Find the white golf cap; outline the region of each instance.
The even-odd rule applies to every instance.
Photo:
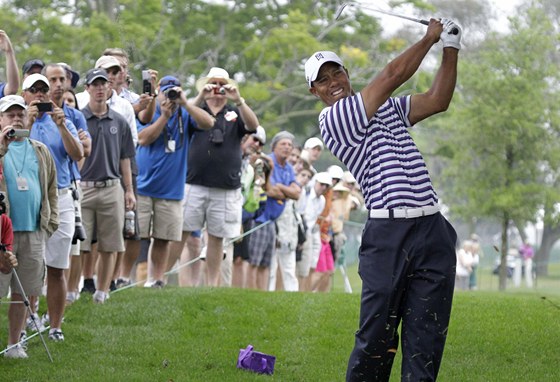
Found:
[[[111,56],[106,55],[102,56],[97,60],[95,64],[95,68],[100,68],[107,69],[113,67],[121,67],[120,63],[116,57],[112,56]]]
[[[329,185],[329,187],[332,186],[332,179],[331,175],[327,172],[318,172],[314,177],[315,181],[319,183]]]
[[[312,138],[307,139],[305,143],[304,144],[304,149],[310,149],[314,148],[318,146],[321,148],[321,151],[324,147],[324,145],[320,138],[314,137],[310,137]]]
[[[47,78],[41,74],[37,73],[34,73],[24,79],[22,86],[22,90],[26,90],[32,87],[35,83],[39,81],[43,82],[46,86],[50,88],[49,82]]]
[[[342,179],[344,175],[344,171],[343,170],[340,166],[336,165],[332,165],[328,167],[327,171],[331,176],[332,178],[337,179]]]
[[[317,77],[319,71],[322,65],[328,62],[334,62],[342,66],[343,62],[341,58],[332,51],[318,51],[311,56],[305,63],[305,77],[309,87],[312,87],[312,83]]]
[[[0,99],[0,112],[4,112],[10,108],[11,107],[16,105],[24,109],[26,109],[26,105],[24,100],[22,96],[16,95],[9,95]]]
[[[347,183],[356,183],[356,179],[354,177],[350,172],[351,171],[345,171],[343,176],[342,180]]]
[[[266,134],[265,129],[261,126],[259,125],[256,130],[252,135],[258,140],[260,141],[262,145],[265,145],[266,141]]]

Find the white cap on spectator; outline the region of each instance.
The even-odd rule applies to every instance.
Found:
[[[261,126],[259,125],[256,130],[252,135],[258,140],[260,141],[262,145],[265,145],[266,141],[266,134],[265,129]]]
[[[318,172],[314,177],[315,181],[319,183],[329,185],[330,188],[332,185],[332,179],[331,175],[327,172]]]
[[[22,86],[22,90],[26,90],[32,87],[36,82],[40,81],[44,83],[49,89],[50,87],[49,82],[47,78],[41,74],[37,73],[34,73],[24,79]]]
[[[324,144],[323,144],[322,140],[316,137],[312,137],[308,139],[307,139],[305,143],[304,144],[304,149],[310,149],[314,148],[318,146],[322,149],[321,150],[324,148]]]
[[[340,166],[336,165],[330,165],[327,170],[331,177],[335,179],[341,179],[343,178],[344,172],[342,168]]]
[[[26,109],[26,105],[24,100],[22,96],[16,95],[8,95],[0,99],[0,112],[4,112],[14,105],[20,106],[21,108]]]
[[[100,68],[107,69],[113,67],[121,67],[120,63],[116,57],[112,56],[111,56],[106,55],[102,56],[97,60],[95,64],[95,68]]]

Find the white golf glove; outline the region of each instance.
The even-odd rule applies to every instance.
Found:
[[[441,22],[443,25],[443,30],[440,36],[440,38],[443,43],[443,47],[452,47],[456,49],[460,50],[461,46],[460,42],[462,34],[462,30],[456,23],[449,19],[443,18],[442,17]]]

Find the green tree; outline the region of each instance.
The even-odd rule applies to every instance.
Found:
[[[543,52],[553,51],[557,36],[547,15],[539,7],[528,8],[526,14],[513,20],[511,34],[505,36],[497,34],[489,35],[477,53],[463,60],[460,66],[460,78],[452,109],[445,120],[446,125],[451,127],[445,134],[447,138],[441,149],[449,155],[448,167],[444,172],[444,187],[448,188],[447,197],[454,213],[464,218],[487,217],[497,219],[502,227],[500,289],[505,289],[506,283],[505,262],[509,244],[507,233],[511,223],[534,221],[539,210],[550,196],[558,202],[560,196],[552,184],[546,181],[551,167],[556,172],[559,164],[555,160],[559,147],[557,143],[557,130],[552,123],[551,112],[558,97],[557,92],[558,71],[551,61],[543,60]]]

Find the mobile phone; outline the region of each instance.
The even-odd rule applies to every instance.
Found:
[[[143,92],[143,93],[148,94],[152,94],[151,76],[148,70],[142,70]]]
[[[52,104],[53,103],[47,102],[36,103],[39,112],[52,112],[53,109]]]

